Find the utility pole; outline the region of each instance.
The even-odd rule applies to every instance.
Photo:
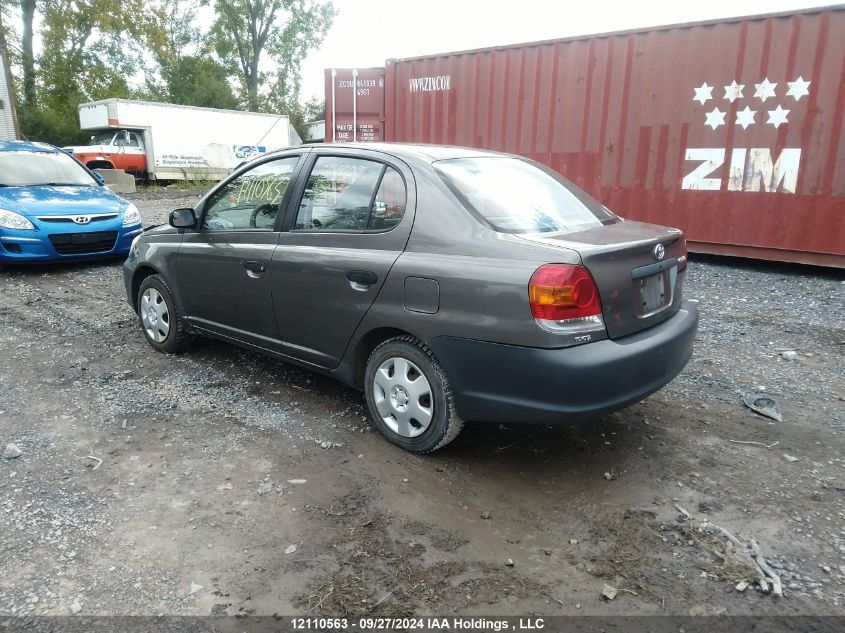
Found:
[[[3,21],[2,11],[0,11],[0,84],[0,117],[5,118],[6,114],[1,111],[5,110],[11,118],[14,136],[18,139],[22,137],[17,116],[10,64],[7,52],[7,46]]]

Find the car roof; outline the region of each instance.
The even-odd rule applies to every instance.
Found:
[[[46,143],[25,141],[9,140],[11,141],[0,141],[0,152],[25,151],[43,153],[58,153],[63,151],[52,145]]]
[[[378,151],[392,155],[399,158],[415,158],[427,162],[451,159],[490,156],[508,157],[513,155],[503,153],[464,147],[442,145],[424,144],[389,143],[384,142],[378,143],[345,143],[306,144],[301,147],[317,150],[330,151],[335,148],[342,149],[352,149]]]

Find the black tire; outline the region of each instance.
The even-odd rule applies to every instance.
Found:
[[[183,352],[189,347],[193,339],[183,315],[177,309],[172,292],[162,277],[158,275],[151,275],[144,279],[140,286],[137,299],[139,322],[143,333],[148,343],[158,351],[174,354]],[[150,291],[149,298],[154,298],[155,305],[160,307],[164,303],[167,317],[161,312],[161,323],[166,323],[166,329],[145,322],[144,305],[144,297]]]
[[[368,359],[364,381],[366,400],[372,420],[381,433],[392,443],[413,453],[429,453],[444,447],[457,437],[465,423],[457,414],[453,395],[447,375],[429,349],[414,337],[404,336],[391,339],[377,346]],[[420,432],[414,437],[405,436],[390,428],[380,413],[376,402],[377,396],[383,407],[392,406],[385,399],[384,389],[375,384],[376,374],[385,363],[389,363],[394,359],[404,359],[412,364],[411,374],[416,375],[416,368],[428,382],[429,392],[421,401],[430,408],[431,414],[427,427],[420,431],[421,425],[418,421],[412,432]]]

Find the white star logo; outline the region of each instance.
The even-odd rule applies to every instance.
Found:
[[[747,129],[748,126],[755,123],[755,119],[756,111],[752,111],[747,105],[745,109],[737,112],[736,123],[737,125],[741,125],[743,129]]]
[[[708,86],[705,81],[700,87],[694,88],[695,94],[693,101],[699,101],[703,106],[706,101],[712,98],[712,93],[713,87]]]
[[[776,97],[775,88],[778,83],[772,83],[766,78],[760,83],[755,84],[756,89],[754,97],[759,97],[762,101],[766,101],[770,97]]]
[[[709,125],[714,130],[720,126],[725,124],[725,117],[727,113],[721,111],[717,108],[714,108],[714,110],[706,114],[706,120],[705,125]]]
[[[801,97],[806,96],[809,94],[808,88],[811,82],[803,80],[803,76],[799,76],[794,82],[787,82],[789,89],[786,94],[788,96],[792,96],[797,101],[799,101]]]
[[[779,104],[776,109],[768,112],[769,116],[767,123],[773,125],[776,129],[782,124],[788,123],[787,116],[791,110],[784,110]]]
[[[730,86],[724,86],[725,93],[724,98],[728,100],[732,103],[737,99],[739,99],[743,97],[742,93],[744,89],[745,85],[737,83],[734,79]]]

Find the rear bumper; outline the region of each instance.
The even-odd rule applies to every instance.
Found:
[[[690,359],[698,323],[698,309],[692,304],[684,303],[679,311],[669,319],[644,331],[617,340],[605,340],[565,349],[543,349],[519,347],[452,337],[435,337],[430,343],[430,348],[446,371],[455,395],[458,414],[464,419],[476,421],[536,423],[550,425],[585,420],[623,408],[640,400],[664,386],[680,373]]]

